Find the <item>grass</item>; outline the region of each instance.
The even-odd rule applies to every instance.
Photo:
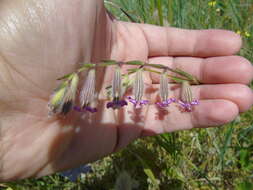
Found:
[[[122,151],[98,161],[92,164],[93,173],[85,174],[76,182],[71,182],[67,179],[62,177],[57,174],[36,180],[25,180],[18,182],[0,184],[0,188],[11,190],[41,189],[46,190],[57,189],[66,190],[79,189],[102,190],[118,189],[159,190],[168,189],[179,190],[183,189],[196,190],[228,190],[232,189],[239,190],[253,190],[253,108],[247,112],[240,115],[237,120],[220,128],[196,129],[166,134],[160,136],[137,140]],[[218,1],[194,0],[114,0],[113,2],[117,4],[130,15],[132,20],[139,22],[193,29],[221,28],[236,31],[242,35],[244,43],[243,47],[239,54],[253,62],[253,0],[223,0]],[[129,18],[119,9],[107,4],[107,6],[120,20],[129,20]]]

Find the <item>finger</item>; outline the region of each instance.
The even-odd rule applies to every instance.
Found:
[[[220,84],[218,85],[207,85],[193,86],[192,89],[193,93],[194,93],[196,98],[199,99],[205,100],[210,99],[225,99],[230,101],[234,103],[238,106],[240,112],[244,112],[248,110],[252,106],[253,102],[253,93],[251,89],[245,85],[237,84]],[[179,94],[178,90],[177,93]]]
[[[145,128],[142,133],[143,136],[147,136],[151,135],[158,134],[180,130],[190,129],[193,128],[202,127],[219,126],[225,124],[234,120],[238,114],[238,108],[233,102],[226,100],[204,100],[200,102],[200,105],[196,106],[193,112],[189,113],[183,113],[174,105],[169,109],[168,113],[160,112],[155,105],[150,106],[150,108],[146,118]]]
[[[240,48],[242,43],[240,36],[235,33],[230,31],[220,30],[191,30],[181,29],[170,27],[162,27],[144,24],[140,24],[138,25],[143,32],[146,38],[148,44],[149,50],[149,56],[167,56],[171,55],[176,56],[195,56],[199,57],[218,56],[231,55],[237,52]]]
[[[156,64],[160,64],[174,68],[178,68],[187,72],[195,76],[203,83],[213,84],[222,83],[237,83],[248,84],[253,78],[253,67],[251,63],[246,59],[242,57],[238,56],[225,56],[223,57],[213,57],[202,59],[204,58],[182,57],[173,58],[171,57],[158,57],[149,59],[149,63]],[[157,74],[151,73],[151,78],[153,83],[159,83],[160,76]]]
[[[252,89],[245,85],[239,84],[219,84],[217,85],[206,85],[192,86],[191,88],[193,95],[193,99],[208,100],[223,99],[228,100],[232,102],[236,105],[237,105],[240,112],[242,112],[246,111],[252,107],[253,103],[253,94]],[[171,95],[179,100],[180,96],[180,88],[176,88],[175,90],[171,91]],[[154,85],[154,88],[157,89],[159,88],[159,85]],[[171,85],[171,89],[172,89],[176,86],[175,85]],[[153,99],[156,100],[157,98]]]

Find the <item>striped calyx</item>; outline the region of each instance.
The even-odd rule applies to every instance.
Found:
[[[143,73],[143,69],[139,69],[136,73],[136,74],[133,86],[133,93],[136,101],[138,102],[142,100],[142,97],[144,93],[144,88]]]
[[[85,80],[81,90],[80,97],[81,108],[79,108],[80,110],[85,112],[86,111],[93,113],[97,112],[97,109],[90,106],[95,102],[96,95],[95,90],[96,92],[96,70],[93,68],[88,71],[88,72]],[[76,110],[78,110],[77,107]]]
[[[193,98],[191,89],[190,85],[188,81],[183,81],[185,82],[182,82],[181,98],[181,99],[184,103],[185,102],[189,103],[193,101]]]
[[[167,74],[168,76],[168,71],[166,70],[161,74],[160,79],[160,96],[162,101],[166,101],[168,99],[169,93],[168,81],[168,77]]]

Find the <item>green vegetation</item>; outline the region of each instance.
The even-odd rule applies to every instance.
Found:
[[[235,121],[220,128],[196,129],[166,134],[156,137],[150,137],[136,141],[120,152],[105,158],[92,164],[94,172],[84,175],[75,183],[56,174],[37,180],[26,180],[14,183],[0,184],[0,188],[11,190],[41,189],[45,190],[58,189],[62,190],[83,189],[95,190],[110,189],[122,189],[121,185],[136,187],[139,190],[161,190],[166,189],[179,190],[183,189],[196,190],[228,190],[232,189],[239,190],[253,190],[253,108],[251,110],[243,114]],[[222,0],[216,1],[194,0],[115,0],[113,1],[129,14],[131,18],[127,17],[122,11],[109,3],[106,5],[118,19],[127,20],[131,19],[139,22],[193,29],[214,28],[227,29],[235,31],[241,34],[244,40],[244,44],[240,54],[253,62],[253,0]]]

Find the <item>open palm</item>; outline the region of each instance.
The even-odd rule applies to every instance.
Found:
[[[250,62],[240,56],[231,56],[240,49],[241,43],[240,37],[231,32],[219,30],[196,31],[120,22],[113,20],[105,13],[102,0],[74,0],[70,1],[50,0],[3,0],[0,4],[0,109],[0,180],[9,180],[44,175],[69,168],[98,159],[123,147],[138,137],[197,127],[205,127],[219,125],[232,121],[239,113],[247,110],[253,103],[252,91],[245,85],[253,79],[253,69]],[[48,110],[47,106],[50,94],[57,85],[57,78],[78,68],[80,62],[89,61],[98,62],[103,59],[112,59],[120,61],[141,60],[180,68],[197,76],[204,85],[192,87],[195,98],[202,100],[192,113],[183,113],[174,105],[170,106],[167,113],[161,113],[154,104],[144,107],[141,113],[136,113],[132,106],[123,109],[119,117],[115,117],[114,111],[105,109],[106,99],[102,90],[100,97],[99,112],[88,118],[84,118],[78,113],[72,113],[64,118],[48,117]],[[145,81],[147,88],[146,97],[153,103],[156,99],[159,80],[159,76],[146,74]],[[109,68],[99,77],[104,87],[110,84],[112,72]],[[173,96],[178,96],[178,89],[175,88]]]

